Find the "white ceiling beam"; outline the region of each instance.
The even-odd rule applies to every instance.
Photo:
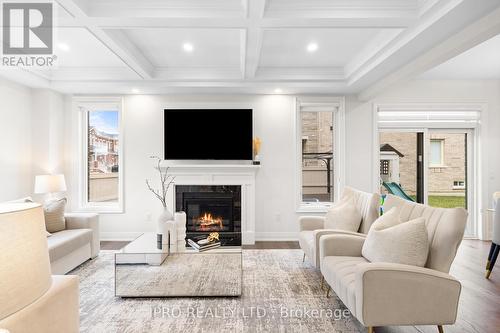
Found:
[[[119,17],[134,17],[138,16],[147,17],[206,17],[215,18],[233,16],[242,16],[245,9],[245,0],[174,0],[142,0],[138,1],[110,0],[88,0],[88,12],[89,16],[97,16],[108,17],[112,16]]]
[[[363,90],[359,95],[360,100],[369,100],[382,92],[389,87],[409,78],[415,77],[456,56],[485,41],[499,34],[500,34],[500,8],[499,8],[471,24],[464,29],[445,40],[411,61],[404,66],[379,80],[378,82]]]
[[[100,28],[89,26],[88,29],[105,45],[131,69],[144,79],[151,79],[154,75],[154,68],[151,63],[130,40],[123,31],[117,30],[105,31]]]
[[[242,65],[242,74],[244,78],[253,78],[257,70],[259,64],[262,46],[263,32],[259,23],[259,21],[263,18],[266,5],[266,0],[252,0],[248,5],[248,16],[250,21],[247,28],[245,38],[241,41],[245,43],[246,47],[242,48],[242,53],[241,60],[245,62]]]
[[[309,80],[302,81],[300,80],[288,81],[290,82],[279,80],[247,80],[243,81],[238,79],[236,80],[189,80],[185,81],[171,80],[155,80],[153,84],[149,84],[142,80],[132,80],[128,81],[118,80],[97,80],[81,81],[63,80],[53,81],[52,85],[56,87],[73,86],[79,86],[91,89],[96,86],[102,86],[107,85],[107,87],[114,86],[124,86],[130,89],[130,86],[140,86],[152,88],[157,87],[244,87],[258,87],[263,86],[273,88],[280,87],[294,87],[298,88],[303,87],[321,87],[326,88],[334,86],[341,86],[345,87],[345,83],[339,81]]]
[[[262,81],[293,81],[297,80],[306,81],[344,81],[346,78],[343,67],[259,67],[257,71],[255,79]]]
[[[83,26],[86,28],[112,52],[119,58],[132,70],[143,79],[149,79],[153,77],[154,71],[153,65],[150,62],[127,37],[122,31],[106,31],[102,28],[95,25],[89,22],[87,13],[88,9],[85,6],[89,4],[81,0],[58,0],[58,2],[64,9],[78,20],[85,22]]]
[[[353,17],[331,18],[242,18],[233,17],[212,19],[214,18],[161,18],[155,17],[151,18],[145,17],[87,17],[83,18],[59,18],[56,23],[58,27],[75,27],[94,26],[105,29],[160,28],[231,28],[238,29],[245,28],[252,24],[271,29],[300,28],[378,28],[382,29],[399,28],[405,28],[415,23],[417,18],[383,17]]]

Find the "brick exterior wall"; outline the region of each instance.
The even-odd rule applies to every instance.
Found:
[[[454,181],[465,181],[466,170],[465,165],[465,134],[431,134],[430,139],[435,139],[444,140],[444,162],[442,167],[430,167],[428,171],[428,188],[429,194],[452,194],[463,195],[464,190],[454,188]],[[380,132],[380,144],[389,144],[404,155],[400,160],[400,183],[402,187],[408,194],[412,195],[416,194],[416,174],[417,162],[416,149],[417,137],[416,133],[394,132]]]
[[[302,153],[329,153],[333,152],[333,112],[301,112],[302,130]],[[315,198],[321,201],[330,201],[331,198],[327,190],[327,169],[324,161],[309,159],[303,159],[303,169],[302,176],[303,190],[302,188],[304,198]],[[331,180],[333,185],[333,168],[334,164],[332,159],[331,166]]]

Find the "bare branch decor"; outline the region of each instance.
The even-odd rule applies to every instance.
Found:
[[[174,183],[175,177],[168,174],[168,167],[162,169],[161,165],[163,161],[160,157],[156,156],[150,156],[150,158],[156,160],[156,166],[154,167],[158,172],[160,177],[161,189],[156,189],[152,187],[150,181],[146,178],[146,184],[148,188],[160,201],[165,209],[167,208],[167,203],[166,199],[169,188]]]

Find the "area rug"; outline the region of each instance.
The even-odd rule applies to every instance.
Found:
[[[362,327],[334,294],[327,298],[320,285],[320,274],[312,265],[302,262],[302,252],[298,250],[243,250],[243,295],[238,297],[190,298],[120,298],[114,296],[114,251],[102,251],[99,257],[83,264],[70,273],[80,276],[80,290],[81,332],[170,332],[337,332],[359,332]]]

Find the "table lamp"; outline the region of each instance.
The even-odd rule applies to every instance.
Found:
[[[35,177],[35,183],[34,194],[49,194],[49,198],[48,201],[56,200],[54,193],[58,192],[62,192],[67,190],[66,185],[65,178],[63,174],[56,175],[39,175]]]

